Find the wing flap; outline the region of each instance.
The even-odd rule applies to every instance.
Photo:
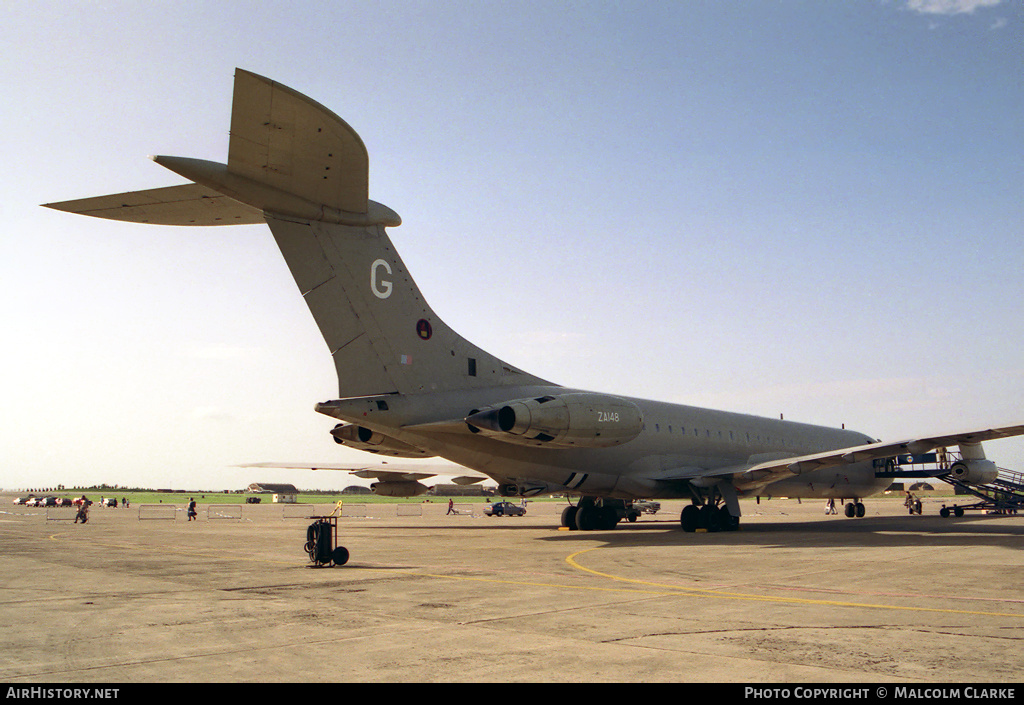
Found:
[[[431,465],[404,464],[400,463],[374,466],[338,463],[270,462],[242,464],[238,467],[289,469],[325,470],[348,472],[357,477],[365,479],[377,479],[383,482],[408,481],[418,481],[438,476],[451,478],[454,484],[467,485],[490,480],[487,475],[466,473],[467,468],[453,464],[442,467]]]

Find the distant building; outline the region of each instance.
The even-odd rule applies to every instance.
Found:
[[[340,492],[344,495],[371,495],[375,492],[368,487],[363,487],[360,485],[350,485]]]
[[[294,485],[286,484],[262,483],[251,483],[247,489],[247,493],[258,494],[271,494],[273,503],[296,503],[299,491]]]

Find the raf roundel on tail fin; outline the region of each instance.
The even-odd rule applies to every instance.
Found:
[[[848,516],[864,515],[860,498],[882,491],[892,480],[881,468],[895,466],[894,457],[958,444],[963,458],[945,471],[957,481],[983,483],[999,478],[999,471],[980,448],[983,441],[1024,433],[1024,426],[1005,426],[881,444],[858,432],[559,387],[508,365],[454,333],[428,306],[385,230],[402,222],[394,211],[368,198],[368,152],[357,133],[328,109],[289,88],[252,73],[236,71],[227,164],[184,157],[154,157],[157,162],[194,182],[181,186],[51,204],[60,210],[131,221],[183,225],[250,223],[265,219],[335,362],[340,398],[318,404],[315,410],[343,422],[333,435],[341,444],[398,457],[439,456],[494,478],[503,494],[526,496],[549,491],[583,496],[562,513],[563,528],[609,529],[633,509],[624,502],[642,498],[690,499],[679,519],[683,531],[737,529],[741,497],[757,494],[849,499]],[[387,472],[374,489],[379,494],[411,496],[427,489],[415,477]]]
[[[430,392],[547,383],[524,373],[469,343],[438,319],[407,272],[384,228],[402,223],[396,212],[368,198],[368,152],[356,131],[327,108],[292,89],[251,72],[236,69],[227,164],[194,158],[157,156],[153,160],[195,183],[174,187],[49,205],[60,210],[131,221],[181,225],[202,225],[267,222],[334,359],[342,397]]]

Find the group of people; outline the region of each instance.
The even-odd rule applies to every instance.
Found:
[[[907,490],[904,505],[908,509],[910,514],[916,514],[920,515],[922,512],[922,502],[920,498],[915,496]],[[838,513],[836,507],[834,498],[829,498],[826,504],[825,515],[833,515]]]
[[[89,508],[94,503],[83,494],[78,502],[79,508],[74,523],[87,523],[89,516]],[[188,521],[197,520],[196,501],[191,497],[187,507]],[[122,498],[122,506],[127,507],[130,505],[126,498]],[[105,503],[105,497],[100,501]]]

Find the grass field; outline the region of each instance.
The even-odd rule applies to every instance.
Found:
[[[78,497],[85,495],[96,503],[103,497],[115,497],[120,505],[125,497],[131,505],[150,504],[186,505],[193,497],[198,504],[245,504],[251,494],[234,492],[161,492],[146,490],[123,490],[91,487],[87,488],[71,488],[55,492],[34,492],[35,496]],[[352,504],[430,503],[447,504],[449,496],[386,497],[369,494],[363,495],[334,493],[300,492],[297,504],[333,504],[339,501]],[[925,497],[939,498],[955,496],[952,488],[940,482],[933,491],[914,493]],[[483,503],[487,501],[502,501],[505,497],[451,496],[456,503]],[[564,497],[532,497],[529,502],[565,502]],[[272,494],[259,495],[262,504],[273,503]],[[885,493],[879,497],[894,497],[902,493]],[[27,491],[12,496],[28,496]],[[518,498],[506,498],[510,501],[518,502]],[[804,500],[811,502],[818,500]]]
[[[125,491],[106,488],[71,488],[58,492],[35,492],[36,496],[79,497],[83,494],[96,503],[103,497],[115,497],[119,504],[126,498],[131,505],[146,504],[186,505],[193,497],[198,504],[245,504],[247,498],[253,496],[246,493]],[[339,501],[354,504],[401,503],[421,503],[426,501],[446,504],[449,498],[445,496],[422,496],[405,498],[333,493],[299,493],[298,504],[333,504]],[[494,501],[502,501],[501,497],[488,498],[477,496],[452,496],[453,500],[458,503],[483,503],[487,500]],[[272,494],[259,495],[262,504],[272,503]],[[538,498],[530,501],[564,501],[564,499]],[[25,496],[29,493],[23,493],[19,496]],[[510,501],[519,501],[514,498]]]

